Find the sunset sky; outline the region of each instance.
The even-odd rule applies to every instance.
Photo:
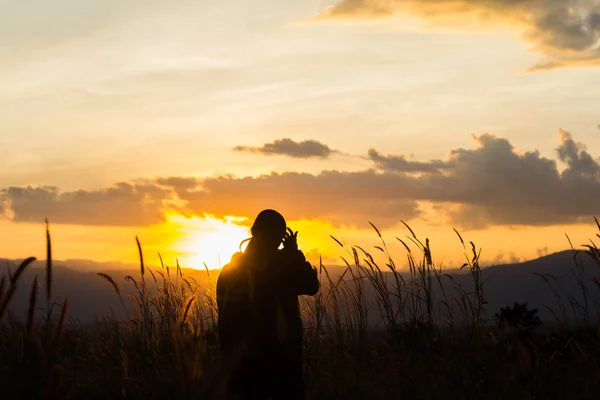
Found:
[[[280,210],[299,234],[300,245],[313,261],[319,253],[330,263],[338,263],[343,251],[329,236],[370,249],[378,242],[369,221],[381,228],[396,255],[403,257],[401,245],[394,240],[409,233],[400,221],[407,221],[421,238],[430,237],[436,260],[452,265],[460,262],[462,251],[453,226],[483,249],[484,262],[493,263],[527,259],[569,247],[565,233],[579,246],[597,234],[593,218],[600,209],[600,0],[341,0],[262,0],[178,1],[0,0],[0,258],[44,257],[44,218],[50,219],[56,258],[136,261],[135,235],[139,236],[153,263],[157,251],[188,266],[216,266],[235,251],[256,214],[265,207]]]

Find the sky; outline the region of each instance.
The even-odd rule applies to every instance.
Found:
[[[330,238],[372,249],[380,240],[369,223],[377,225],[397,258],[406,257],[399,239],[409,234],[405,221],[422,240],[429,238],[439,263],[460,265],[463,250],[453,228],[481,248],[485,264],[529,259],[569,247],[568,234],[575,245],[584,244],[598,232],[593,218],[600,215],[600,114],[600,0],[341,0],[165,1],[0,0],[0,258],[44,257],[44,219],[49,219],[57,259],[136,260],[136,234],[154,262],[157,254],[196,268],[221,266],[247,236],[252,219],[264,208],[282,211],[310,259],[338,263],[345,250]]]

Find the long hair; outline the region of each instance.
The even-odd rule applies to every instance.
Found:
[[[265,209],[258,214],[251,228],[251,233],[252,237],[243,240],[239,245],[240,253],[242,250],[242,245],[247,242],[249,248],[256,236],[260,236],[261,234],[280,235],[283,239],[286,229],[286,222],[283,216],[277,211],[270,209]]]

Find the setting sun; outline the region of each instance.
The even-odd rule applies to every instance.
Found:
[[[249,237],[248,228],[239,224],[244,219],[240,218],[229,217],[223,220],[208,216],[205,218],[194,218],[187,220],[181,218],[177,222],[183,226],[184,232],[182,237],[175,246],[177,250],[184,254],[181,259],[182,265],[192,268],[201,269],[205,268],[205,264],[211,269],[220,268],[227,263],[235,252],[239,251],[239,245],[241,241]],[[172,222],[176,222],[173,218]]]

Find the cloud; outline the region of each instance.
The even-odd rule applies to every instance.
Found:
[[[587,151],[586,147],[583,145],[575,142],[571,134],[561,129],[559,133],[561,141],[561,146],[557,149],[557,153],[560,160],[570,166],[569,168],[562,173],[567,178],[576,179],[579,177],[584,179],[595,180],[600,179],[600,165]]]
[[[199,183],[197,178],[193,177],[168,177],[164,178],[157,178],[156,181],[157,184],[169,187],[174,187],[178,188],[182,190],[189,190],[193,189],[197,187]]]
[[[539,258],[546,256],[550,253],[549,247],[547,246],[545,246],[542,248],[537,249],[537,254]]]
[[[596,0],[342,0],[318,15],[316,19],[357,18],[374,18],[402,14],[413,15],[428,21],[447,24],[449,19],[459,26],[464,26],[466,20],[484,22],[495,21],[508,24],[521,31],[523,38],[532,44],[535,49],[546,57],[530,69],[541,70],[573,65],[600,65],[600,2]]]
[[[369,155],[378,169],[353,172],[325,171],[317,175],[301,173],[273,173],[256,177],[239,178],[230,176],[206,179],[198,182],[199,189],[189,190],[177,187],[172,188],[186,205],[188,212],[196,214],[202,211],[219,216],[232,215],[254,216],[261,208],[271,207],[282,209],[290,219],[313,218],[327,219],[335,224],[354,224],[365,227],[367,221],[373,221],[383,227],[421,216],[420,201],[433,203],[437,211],[446,215],[452,223],[463,228],[482,228],[489,225],[530,225],[541,226],[584,221],[600,213],[596,199],[600,197],[600,164],[567,132],[560,130],[558,135],[560,143],[556,150],[558,160],[542,157],[538,151],[518,152],[507,139],[487,134],[473,137],[477,147],[473,149],[453,149],[446,160],[423,162],[406,161],[402,156],[383,156],[371,148]],[[565,165],[560,172],[558,162]]]
[[[263,208],[273,208],[281,211],[289,220],[312,219],[317,218],[327,220],[338,226],[345,225],[368,226],[368,220],[379,221],[383,224],[392,225],[403,219],[415,218],[419,213],[416,202],[406,198],[403,187],[395,185],[398,180],[398,175],[369,170],[356,172],[325,171],[317,175],[293,172],[273,173],[256,177],[239,178],[231,176],[205,179],[199,182],[201,190],[189,190],[173,186],[172,188],[187,205],[184,210],[191,215],[209,214],[219,217],[237,215],[253,217]]]
[[[482,263],[486,266],[493,266],[509,264],[516,264],[525,261],[524,259],[519,257],[513,252],[509,253],[510,254],[499,253],[489,261],[485,261]],[[539,254],[539,249],[538,252]]]
[[[164,204],[168,199],[168,192],[152,183],[133,184],[129,183],[118,183],[112,187],[93,191],[80,190],[60,193],[57,187],[10,187],[0,190],[0,203],[5,205],[0,210],[4,216],[9,218],[15,222],[42,222],[47,217],[52,223],[65,224],[120,226],[135,226],[156,224],[164,221]]]
[[[600,182],[599,163],[565,131],[559,130],[560,144],[556,150],[558,157],[567,167],[560,172],[556,161],[541,156],[537,151],[517,153],[508,140],[490,135],[483,135],[475,138],[480,147],[475,150],[458,149],[451,152],[448,162],[449,166],[446,175],[431,175],[422,179],[423,185],[428,185],[431,191],[438,191],[439,197],[429,192],[429,199],[450,202],[458,205],[455,210],[449,212],[454,222],[462,226],[481,227],[489,224],[508,225],[548,225],[579,222],[600,213],[596,199],[600,196]]]
[[[326,145],[314,140],[309,140],[298,142],[296,142],[288,138],[281,139],[278,139],[271,143],[267,143],[260,147],[236,146],[233,151],[238,151],[256,153],[267,155],[283,155],[295,158],[328,158],[334,151]]]
[[[325,266],[330,265],[335,265],[339,263],[340,259],[336,257],[329,257],[325,255],[318,249],[310,249],[309,251],[305,251],[305,256],[307,260],[317,267],[319,267],[319,261]]]
[[[382,229],[426,215],[423,206],[432,205],[437,216],[461,229],[482,228],[491,225],[521,225],[544,226],[589,221],[593,216],[600,215],[600,162],[594,157],[566,131],[559,130],[556,158],[545,158],[537,151],[518,151],[507,139],[488,134],[473,137],[476,147],[453,149],[445,159],[426,162],[408,161],[401,155],[382,155],[373,149],[368,152],[376,168],[354,172],[326,171],[316,174],[292,172],[272,173],[254,177],[223,176],[208,178],[182,177],[163,177],[131,183],[120,183],[110,188],[93,191],[83,190],[61,193],[56,188],[10,187],[0,191],[0,204],[4,204],[4,215],[17,222],[39,222],[48,217],[55,223],[114,225],[144,225],[162,222],[164,211],[171,210],[190,216],[213,215],[217,217],[242,216],[252,218],[263,208],[278,208],[289,220],[320,219],[329,221],[335,226],[352,225],[367,228],[369,220]]]
[[[388,171],[412,173],[424,172],[425,173],[439,172],[447,167],[446,163],[440,160],[436,160],[428,162],[407,161],[404,155],[383,156],[374,149],[369,149],[368,154],[369,159],[375,163],[378,168]]]

